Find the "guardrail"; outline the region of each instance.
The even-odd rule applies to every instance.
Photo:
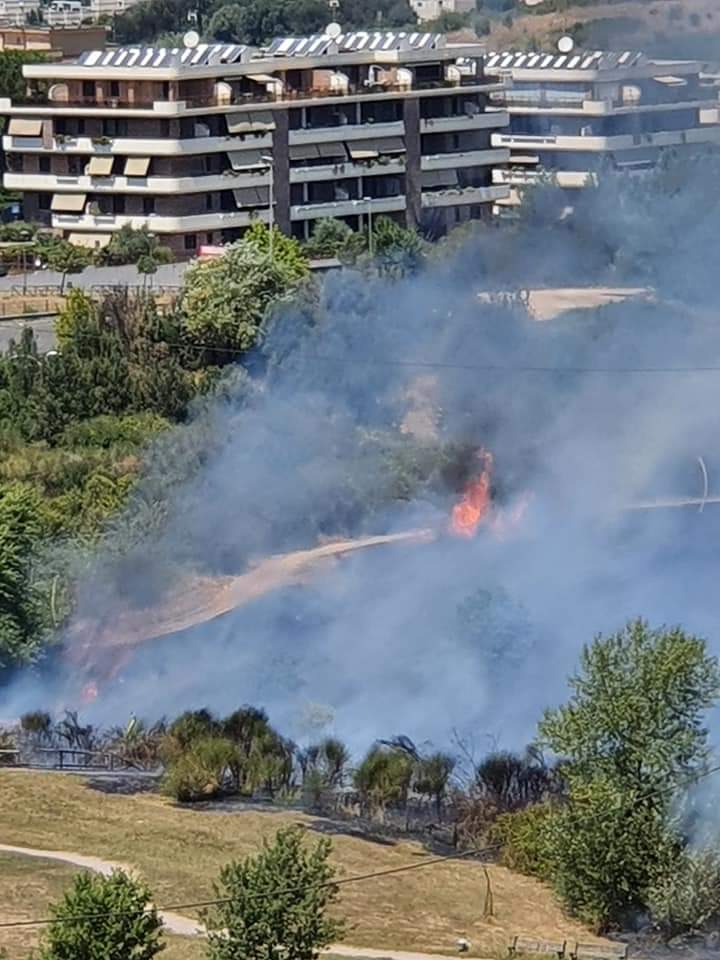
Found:
[[[137,764],[122,756],[111,751],[82,750],[73,748],[34,748],[28,751],[13,748],[0,750],[0,767],[6,767],[74,771],[99,771],[142,770]]]

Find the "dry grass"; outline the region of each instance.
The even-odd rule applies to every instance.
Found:
[[[297,822],[312,830],[333,831],[333,824],[300,813],[247,810],[223,813],[181,808],[154,794],[110,795],[91,789],[78,777],[4,770],[0,775],[0,807],[3,812],[3,842],[51,850],[69,850],[136,866],[149,883],[159,906],[207,898],[221,864],[256,851],[262,840],[284,825]],[[481,919],[486,885],[481,867],[469,861],[458,861],[343,887],[340,909],[351,925],[345,940],[353,945],[444,953],[453,952],[455,938],[462,935],[472,940],[472,954],[486,956],[502,951],[510,936],[520,932],[543,939],[588,939],[588,931],[566,917],[543,885],[499,867],[490,867],[496,915],[488,920]],[[354,836],[335,835],[333,856],[340,877],[421,862],[431,856],[415,842],[379,842]],[[56,865],[47,871],[35,861],[28,864],[27,877],[40,873],[61,888],[69,873]],[[14,908],[0,895],[1,917]]]

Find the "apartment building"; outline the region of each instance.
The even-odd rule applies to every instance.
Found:
[[[28,18],[31,14],[35,14],[39,16],[40,4],[39,0],[0,0],[0,23],[4,26],[21,26],[27,22]]]
[[[463,14],[475,10],[475,0],[410,0],[410,4],[420,23],[432,21],[437,19],[444,13],[456,13]]]
[[[89,0],[89,4],[85,8],[85,15],[96,22],[102,18],[109,19],[125,12],[140,0]]]
[[[89,47],[104,48],[106,39],[106,29],[101,26],[86,26],[75,28],[61,28],[20,26],[0,28],[0,50],[41,51],[50,59],[63,59],[77,56]],[[2,4],[6,0],[0,0],[0,16],[3,9]]]
[[[440,233],[458,221],[491,215],[493,203],[508,196],[508,186],[492,184],[492,170],[507,159],[508,148],[491,146],[491,134],[509,123],[505,110],[488,110],[489,99],[501,86],[485,78],[481,44],[451,44],[441,35],[424,33],[354,33],[334,37],[280,38],[263,51],[237,45],[200,45],[192,49],[133,48],[86,52],[73,63],[26,65],[27,97],[23,103],[0,100],[0,114],[9,117],[3,142],[7,163],[4,186],[23,193],[25,217],[53,226],[75,243],[97,247],[125,224],[149,228],[179,254],[192,255],[199,246],[233,241],[255,220],[274,222],[286,233],[305,238],[318,218],[337,217],[357,228],[368,215],[382,214]]]
[[[511,205],[519,202],[517,187],[537,181],[546,171],[555,175],[560,186],[571,191],[586,186],[612,170],[639,171],[652,169],[666,150],[685,150],[720,143],[720,106],[717,89],[708,84],[702,73],[702,64],[690,61],[654,61],[639,53],[572,52],[567,54],[512,52],[489,54],[486,60],[486,74],[507,83],[505,88],[490,94],[495,105],[510,116],[510,129],[492,135],[493,146],[510,148],[509,167],[494,172],[494,184],[512,187],[510,198],[502,203]]]

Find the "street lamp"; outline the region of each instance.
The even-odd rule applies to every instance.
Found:
[[[267,165],[269,177],[269,251],[271,259],[273,259],[274,247],[273,237],[274,233],[274,186],[273,157],[266,155],[261,155],[260,160]]]

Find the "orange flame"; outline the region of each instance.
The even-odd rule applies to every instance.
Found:
[[[490,491],[493,462],[492,454],[482,449],[478,455],[483,464],[483,469],[479,476],[471,481],[465,491],[461,500],[453,507],[450,528],[454,535],[470,538],[476,534],[478,528],[488,515],[491,503]]]

